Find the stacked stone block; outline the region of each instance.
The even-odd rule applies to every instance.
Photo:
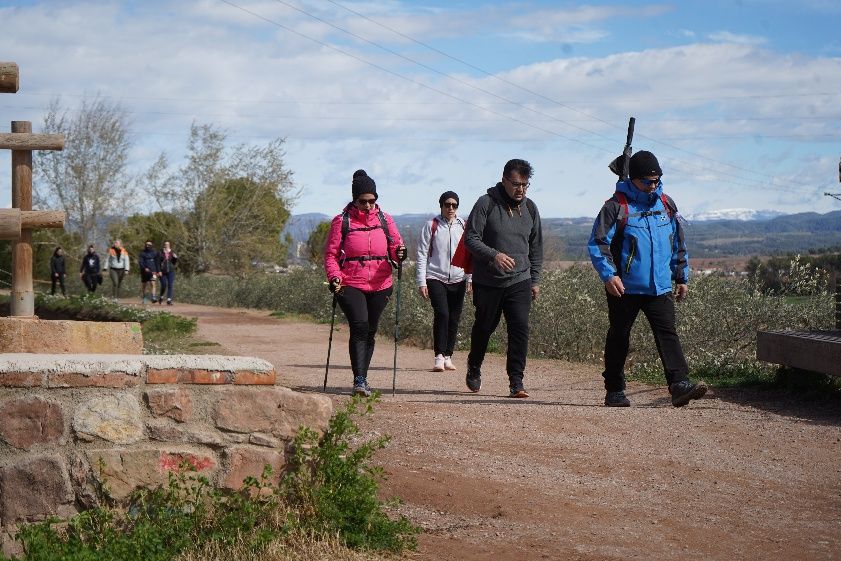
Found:
[[[20,523],[40,520],[56,515],[64,518],[93,505],[102,485],[114,499],[126,499],[136,488],[165,484],[169,473],[186,461],[221,488],[238,489],[247,475],[259,477],[265,465],[271,465],[278,476],[282,473],[298,428],[305,425],[319,432],[325,430],[332,414],[332,401],[323,395],[299,393],[277,385],[277,374],[270,363],[254,358],[183,355],[161,356],[0,354],[0,523],[7,536]]]

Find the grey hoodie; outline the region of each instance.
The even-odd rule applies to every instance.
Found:
[[[473,264],[473,283],[502,288],[530,279],[532,286],[538,285],[543,261],[543,247],[541,221],[536,206],[527,204],[525,198],[518,204],[507,196],[501,183],[488,189],[487,194],[479,198],[469,215],[467,229],[465,233],[465,244],[472,256]],[[494,257],[501,252],[514,259],[515,265],[513,271],[503,272],[494,265]],[[534,209],[534,217],[529,208]]]

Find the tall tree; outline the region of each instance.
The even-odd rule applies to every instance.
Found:
[[[306,244],[307,256],[311,263],[316,264],[320,263],[324,256],[325,245],[330,231],[331,222],[327,221],[322,221],[313,229],[308,238]]]
[[[51,100],[44,121],[44,132],[50,134],[64,134],[66,142],[64,151],[39,151],[35,153],[35,170],[34,201],[40,208],[59,208],[66,211],[68,230],[79,233],[83,244],[91,243],[99,245],[105,242],[105,221],[111,215],[126,215],[133,202],[127,197],[129,180],[126,170],[128,154],[131,144],[129,137],[130,124],[126,110],[118,103],[112,103],[98,96],[92,99],[83,99],[76,111],[65,108],[58,99]]]
[[[271,260],[283,261],[288,240],[279,236],[289,216],[289,210],[298,194],[292,179],[293,172],[285,166],[284,139],[276,139],[263,146],[241,144],[228,149],[224,132],[212,125],[198,125],[194,123],[191,127],[185,164],[175,172],[170,172],[168,158],[163,154],[144,176],[144,184],[160,208],[184,218],[186,251],[190,253],[196,272],[218,270],[239,275],[246,271],[251,260]]]

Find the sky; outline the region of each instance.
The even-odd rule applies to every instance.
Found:
[[[17,62],[21,70],[18,94],[0,94],[0,132],[9,132],[12,120],[29,120],[39,133],[47,105],[56,98],[71,111],[96,94],[122,106],[129,115],[133,140],[128,171],[139,178],[163,151],[176,166],[182,162],[191,123],[212,124],[226,131],[230,142],[263,145],[276,138],[285,138],[286,161],[299,193],[292,212],[336,215],[351,198],[351,174],[362,167],[377,183],[381,207],[392,214],[436,212],[439,194],[449,189],[458,192],[465,216],[476,199],[499,180],[506,160],[519,157],[531,162],[535,170],[528,193],[546,217],[594,216],[613,191],[616,178],[606,165],[623,150],[629,116],[637,118],[633,149],[655,152],[664,172],[664,189],[687,215],[733,208],[822,213],[841,209],[841,202],[823,193],[840,192],[841,116],[841,2],[826,0],[774,0],[643,2],[316,0],[42,1],[0,2],[0,60]],[[10,206],[10,152],[0,150],[0,206]]]

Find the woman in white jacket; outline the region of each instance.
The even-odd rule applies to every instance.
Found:
[[[446,191],[439,199],[441,213],[424,225],[417,249],[417,284],[422,297],[431,301],[434,313],[433,336],[435,358],[433,371],[455,370],[452,359],[465,293],[472,291],[471,275],[465,274],[464,270],[451,264],[452,257],[465,229],[465,221],[457,216],[459,197],[454,191]]]

